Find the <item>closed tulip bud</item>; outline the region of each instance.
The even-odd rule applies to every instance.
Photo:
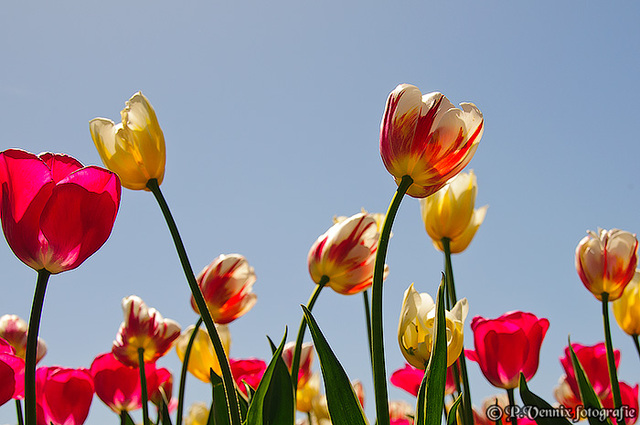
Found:
[[[214,322],[221,324],[227,324],[247,313],[257,303],[257,295],[251,291],[256,279],[256,275],[254,269],[242,255],[236,254],[220,255],[201,271],[197,277],[197,281]],[[195,301],[192,295],[191,305],[195,312],[199,314]]]
[[[375,215],[364,212],[356,214],[348,218],[335,220],[338,221],[315,241],[308,254],[308,266],[311,277],[315,283],[319,283],[324,276],[329,279],[327,285],[337,292],[344,295],[352,295],[368,289],[372,283],[375,260],[379,237],[379,226]],[[385,265],[385,277],[389,269]]]
[[[145,363],[153,362],[165,355],[172,346],[173,342],[180,336],[180,326],[174,321],[170,319],[164,319],[156,309],[147,307],[145,303],[138,297],[133,295],[122,299],[122,305],[124,316],[124,321],[121,325],[113,345],[112,352],[119,361],[131,367],[137,367],[139,363],[138,358],[138,349],[144,349],[144,359]]]
[[[634,235],[628,232],[616,229],[609,230],[599,229],[598,233],[588,230],[588,235],[580,241],[576,249],[575,265],[578,273],[584,285],[598,300],[602,300],[602,294],[607,293],[609,302],[619,298],[634,275],[637,263],[637,255],[638,241]]]
[[[412,285],[405,291],[398,329],[398,339],[401,351],[408,363],[417,368],[424,370],[430,358],[433,343],[436,306],[432,298],[427,293],[418,293]],[[447,367],[451,366],[457,359],[462,351],[464,322],[468,312],[468,304],[465,297],[457,302],[451,311],[445,311],[447,342]]]
[[[634,276],[630,282],[625,288],[621,297],[616,300],[612,303],[612,309],[617,322],[621,329],[628,334],[632,336],[640,335],[640,270],[636,270]]]
[[[118,174],[124,187],[134,190],[149,190],[145,187],[150,179],[156,179],[160,185],[164,177],[166,157],[164,137],[153,108],[143,93],[137,92],[126,103],[126,107],[121,111],[122,123],[116,124],[107,118],[96,118],[90,121],[90,130],[94,143],[103,162],[107,168]]]
[[[474,209],[477,189],[476,175],[471,171],[467,173],[460,173],[434,194],[420,200],[422,218],[427,232],[437,250],[444,251],[442,239],[447,238],[450,242],[450,253],[460,253],[467,248],[485,217],[488,206],[484,206],[478,209]]]
[[[476,150],[484,129],[482,113],[473,103],[462,103],[459,110],[442,94],[436,92],[423,95],[417,87],[407,84],[400,84],[392,91],[388,98],[381,126],[380,141],[380,151],[384,165],[393,176],[398,185],[406,174],[414,180],[407,192],[411,197],[422,198],[435,193],[468,164]]]
[[[0,338],[4,338],[15,350],[15,355],[23,359],[24,361],[26,350],[28,325],[23,319],[16,315],[11,315],[7,314],[0,317]],[[38,337],[36,361],[37,364],[47,353],[47,347],[45,341]]]
[[[222,375],[220,365],[212,343],[208,333],[206,329],[199,328],[193,343],[188,365],[188,371],[200,380],[207,383],[210,382],[210,370],[213,370],[218,376]],[[184,331],[176,341],[176,352],[181,361],[184,362],[188,342],[194,329],[193,325]],[[226,354],[229,353],[231,342],[231,335],[227,325],[222,325],[216,324],[216,328]]]

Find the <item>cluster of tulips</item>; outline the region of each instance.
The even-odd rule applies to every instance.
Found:
[[[311,312],[325,286],[343,295],[363,294],[374,386],[377,425],[478,424],[513,422],[567,425],[570,420],[587,419],[593,424],[634,424],[638,410],[638,386],[618,381],[617,370],[620,354],[611,343],[608,308],[611,301],[618,324],[633,338],[640,355],[640,273],[636,272],[638,242],[634,234],[618,230],[589,232],[576,249],[576,269],[585,286],[602,302],[605,341],[591,346],[569,343],[561,360],[565,373],[555,391],[556,407],[532,393],[526,384],[538,370],[540,348],[550,323],[528,312],[509,312],[495,319],[472,318],[474,350],[463,350],[463,336],[469,306],[466,298],[457,299],[451,256],[466,250],[483,221],[488,207],[475,208],[477,185],[475,174],[461,172],[476,151],[484,129],[483,116],[477,107],[469,102],[456,107],[441,93],[422,94],[417,87],[402,83],[389,96],[381,125],[380,152],[385,166],[399,186],[385,215],[363,212],[334,219],[334,224],[312,244],[308,257],[309,274],[316,285],[305,308],[295,341],[287,343],[286,333],[278,346],[271,341],[273,357],[269,360],[229,358],[230,334],[227,324],[245,315],[256,303],[254,270],[241,254],[221,255],[195,276],[168,205],[160,189],[165,169],[165,142],[154,109],[140,92],[127,101],[120,124],[100,117],[90,121],[90,133],[106,168],[84,166],[68,155],[45,153],[37,155],[16,148],[0,152],[0,216],[6,240],[17,257],[38,273],[29,323],[9,313],[0,319],[0,405],[15,400],[19,425],[80,425],[87,419],[94,394],[118,415],[121,424],[133,424],[132,411],[142,409],[143,424],[296,424],[296,410],[305,413],[297,422],[308,425],[331,424],[359,425],[369,423],[363,412],[364,394],[360,383],[349,379]],[[89,368],[35,367],[46,353],[46,345],[37,336],[49,276],[78,267],[108,240],[120,205],[121,187],[152,192],[168,224],[192,296],[190,304],[200,319],[185,330],[134,295],[122,299],[124,317],[110,352],[97,355]],[[383,282],[389,271],[385,263],[392,225],[404,194],[421,199],[421,213],[427,233],[444,256],[445,269],[435,299],[411,286],[405,291],[398,327],[398,345],[408,364],[392,373],[390,382],[416,396],[416,406],[388,400],[382,313]],[[489,383],[507,392],[485,402],[481,411],[472,407],[466,360],[476,362]],[[187,372],[212,386],[212,402],[193,404],[185,416],[183,404]],[[174,347],[183,364],[179,377],[156,363]],[[538,414],[518,415],[514,389],[518,388],[521,402]],[[320,375],[313,372],[314,352],[319,357],[325,394],[321,393]],[[303,341],[308,326],[313,343]]]

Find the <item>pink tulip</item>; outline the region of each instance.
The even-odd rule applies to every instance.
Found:
[[[592,346],[586,346],[576,343],[571,344],[590,382],[599,398],[603,400],[608,397],[611,390],[607,363],[605,343],[602,342]],[[559,359],[566,373],[566,380],[572,392],[579,397],[580,393],[571,358],[569,347],[565,347],[565,356]],[[614,350],[614,354],[616,369],[620,361],[620,350]]]
[[[308,381],[312,374],[312,370],[311,370],[314,354],[313,343],[303,343],[301,348],[299,372],[298,375],[298,387],[301,388]],[[290,342],[285,345],[282,355],[284,361],[290,372],[292,365],[295,346],[295,342]]]
[[[24,359],[26,351],[28,326],[26,322],[16,315],[11,315],[7,314],[0,317],[0,338],[4,338],[15,350],[16,355]],[[36,363],[37,363],[43,358],[47,351],[46,343],[40,338],[38,338]]]
[[[5,340],[0,337],[0,406],[13,398],[22,398],[24,390],[24,373],[25,363],[23,359],[15,355],[15,349]]]
[[[512,389],[518,386],[520,372],[523,372],[526,380],[530,380],[537,371],[541,345],[549,325],[549,321],[545,318],[539,319],[531,313],[517,311],[507,313],[496,319],[486,319],[476,315],[470,324],[474,334],[475,351],[466,349],[466,354],[469,359],[478,363],[482,372],[492,385],[505,389]]]
[[[239,389],[247,396],[247,392],[244,383],[245,382],[254,390],[257,388],[267,367],[266,363],[262,360],[253,358],[247,359],[229,359],[231,371],[234,379]]]
[[[37,425],[82,425],[87,418],[93,397],[94,391],[93,379],[88,369],[70,369],[58,367],[41,367],[36,370],[36,383],[38,414]]]
[[[423,198],[436,192],[467,165],[473,156],[483,133],[484,123],[482,114],[476,106],[471,103],[462,103],[459,110],[443,94],[435,92],[423,95],[417,87],[407,84],[400,84],[388,96],[380,133],[380,152],[385,166],[399,184],[403,176],[408,175],[414,180],[406,193],[412,197]]]
[[[102,168],[93,166],[86,167],[70,156],[48,153],[37,155],[22,150],[10,149],[0,153],[0,216],[4,233],[9,245],[17,257],[27,265],[37,271],[44,269],[53,274],[76,268],[105,243],[111,232],[119,206],[121,190],[120,183],[117,175]]]
[[[421,384],[424,376],[425,370],[418,369],[408,364],[405,364],[404,368],[396,370],[391,376],[390,380],[391,384],[408,392],[414,396],[417,396]],[[445,394],[452,394],[456,389],[451,365],[447,370],[445,389]]]
[[[200,273],[197,277],[197,281],[209,310],[214,321],[219,324],[227,324],[247,313],[256,304],[257,296],[251,291],[256,279],[254,270],[243,256],[238,254],[229,255],[221,255],[215,259],[206,267]],[[195,300],[191,296],[191,305],[195,312],[199,313]]]
[[[148,397],[151,402],[160,408],[166,398],[168,408],[171,401],[173,388],[173,375],[168,369],[164,368],[155,369],[151,373],[147,373],[147,377]],[[146,366],[145,371],[146,373]]]

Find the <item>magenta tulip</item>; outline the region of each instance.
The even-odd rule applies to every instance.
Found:
[[[0,406],[14,398],[22,398],[24,390],[24,369],[25,365],[24,360],[16,355],[13,347],[5,340],[0,337]]]
[[[87,369],[72,369],[57,367],[40,367],[36,373],[36,383],[38,414],[37,425],[80,425],[84,423],[88,415],[94,392],[93,380],[90,373]]]

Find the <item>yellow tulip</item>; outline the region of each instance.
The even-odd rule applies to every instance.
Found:
[[[96,118],[90,121],[90,130],[94,143],[103,162],[107,168],[119,175],[123,187],[134,190],[149,190],[145,187],[150,179],[156,179],[160,185],[164,176],[166,157],[164,137],[153,108],[142,93],[138,92],[131,97],[126,103],[126,107],[121,111],[122,123],[116,124],[107,118]]]
[[[405,291],[398,329],[398,339],[401,351],[408,363],[417,368],[424,370],[429,360],[433,343],[435,315],[436,306],[432,298],[426,293],[418,293],[412,285]],[[468,311],[468,301],[464,298],[457,302],[451,311],[445,311],[447,344],[447,367],[451,366],[460,355],[463,347],[463,332],[464,324]]]
[[[297,404],[296,409],[301,412],[310,412],[312,409],[312,403],[313,399],[319,395],[320,391],[320,378],[318,374],[314,373],[305,383],[303,386],[297,388],[296,395],[296,402]]]
[[[189,407],[188,414],[185,418],[184,425],[208,425],[209,407],[205,403],[201,402],[195,402]]]
[[[460,173],[438,191],[429,197],[420,199],[421,213],[426,230],[436,248],[443,252],[442,238],[446,238],[450,240],[451,253],[460,253],[467,248],[485,217],[488,206],[484,206],[478,209],[474,209],[477,189],[476,175],[471,171],[467,173]]]
[[[616,300],[612,303],[612,309],[617,322],[621,329],[628,334],[632,336],[640,335],[640,270],[636,270],[634,276],[630,282],[626,287],[621,297]]]
[[[195,338],[188,364],[188,371],[197,378],[206,383],[210,382],[210,368],[219,376],[221,376],[220,366],[208,333],[205,329],[199,328]],[[184,361],[186,348],[194,328],[193,324],[183,332],[176,342],[176,351],[181,361]],[[227,326],[216,324],[216,328],[221,339],[224,350],[228,354],[231,343],[231,336]]]

